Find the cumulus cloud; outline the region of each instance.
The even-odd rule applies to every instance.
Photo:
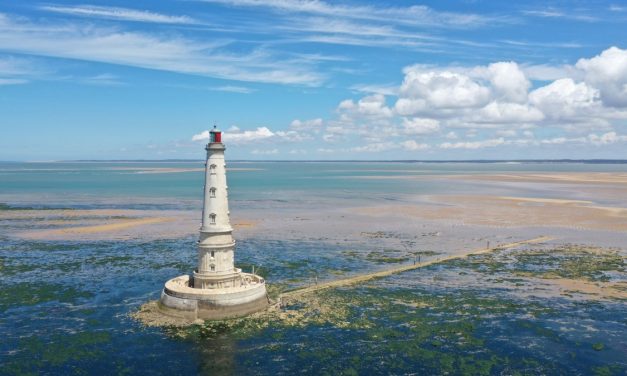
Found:
[[[627,107],[627,51],[616,47],[611,47],[600,54],[590,59],[581,59],[576,63],[576,67],[582,70],[585,75],[585,81],[599,90],[601,98],[606,105],[618,107]]]
[[[583,115],[600,106],[599,99],[599,91],[584,82],[576,83],[572,78],[563,78],[555,81],[548,85],[539,88],[531,92],[529,96],[530,103],[541,109],[546,116],[552,118],[572,118],[578,115]]]
[[[403,118],[403,123],[404,133],[409,134],[426,134],[433,133],[439,131],[440,127],[440,123],[437,119],[421,118],[413,118],[409,119],[407,118]]]
[[[275,155],[279,153],[279,150],[275,148],[276,149],[263,150],[255,149],[251,151],[251,154],[256,155]]]
[[[306,120],[302,121],[298,119],[293,120],[290,124],[290,128],[294,130],[319,130],[323,125],[323,121],[321,118],[318,118],[314,119]]]
[[[534,107],[526,104],[499,102],[492,102],[479,110],[474,117],[470,117],[474,122],[481,123],[496,123],[507,124],[531,122],[536,122],[544,119],[544,115],[541,111]]]
[[[209,140],[210,138],[210,134],[208,130],[205,130],[198,134],[192,136],[192,141],[202,141]]]
[[[600,135],[593,134],[589,134],[588,137],[589,142],[595,145],[605,145],[623,141],[627,141],[627,136],[623,135],[619,135],[615,132],[607,132],[607,133]]]
[[[525,103],[527,100],[527,93],[531,84],[516,62],[497,62],[489,65],[488,69],[490,73],[490,81],[495,92],[496,98],[517,103]]]
[[[380,152],[387,151],[398,148],[396,144],[392,142],[376,142],[378,143],[373,143],[351,148],[350,151],[353,152]]]
[[[393,114],[391,109],[386,105],[385,96],[381,94],[374,94],[362,98],[356,102],[350,99],[341,102],[338,107],[338,112],[340,112],[343,120],[350,121],[359,118],[390,118]]]
[[[448,142],[442,143],[438,146],[443,149],[478,149],[488,147],[492,147],[499,146],[505,144],[505,139],[501,137],[497,139],[489,139],[481,141],[467,142],[462,142],[452,143]]]
[[[627,142],[627,135],[621,135],[622,121],[627,120],[627,109],[623,108],[625,83],[624,51],[617,48],[610,48],[594,57],[580,60],[575,64],[551,73],[558,78],[547,81],[534,81],[534,89],[524,65],[509,61],[471,67],[431,67],[417,64],[404,69],[404,78],[394,95],[373,94],[341,101],[336,108],[337,117],[330,119],[315,118],[308,120],[295,119],[283,130],[270,131],[266,126],[245,132],[237,128],[227,131],[225,139],[237,143],[268,139],[267,143],[302,143],[289,147],[294,150],[305,150],[309,141],[315,139],[335,143],[336,149],[318,148],[329,153],[377,153],[391,151],[406,153],[424,150],[436,151],[473,150],[497,148],[549,147],[553,145],[578,145],[601,148]],[[193,139],[207,139],[208,133],[195,135]],[[536,72],[530,76],[539,77],[540,73]],[[389,107],[387,101],[395,104]]]
[[[410,67],[405,70],[405,77],[401,86],[399,98],[395,106],[398,113],[402,115],[413,115],[426,112],[428,110],[466,108],[479,107],[487,104],[490,98],[490,90],[468,76],[463,74],[446,71],[423,71],[421,67]]]
[[[409,151],[424,150],[431,148],[428,144],[424,143],[419,143],[413,140],[408,140],[400,143],[400,144],[404,149]]]

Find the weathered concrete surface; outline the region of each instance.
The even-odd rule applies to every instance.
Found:
[[[241,273],[242,280],[250,282],[231,288],[209,289],[198,289],[189,286],[189,275],[180,276],[170,280],[166,284],[162,292],[158,307],[164,314],[174,317],[191,320],[200,319],[222,319],[240,317],[266,308],[269,304],[264,279],[248,273]]]

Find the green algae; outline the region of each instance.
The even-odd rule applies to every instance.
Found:
[[[5,311],[13,307],[29,306],[56,301],[62,303],[76,303],[79,299],[93,297],[92,293],[86,291],[82,291],[72,287],[59,284],[43,283],[28,283],[27,282],[3,286],[3,293],[0,297],[0,311]]]
[[[134,257],[126,255],[114,256],[102,256],[92,256],[85,259],[86,263],[97,266],[112,266],[116,267],[121,266],[129,266],[133,263]]]
[[[499,374],[533,374],[562,373],[564,365],[555,360],[550,360],[539,353],[518,349],[508,351],[502,350],[491,334],[496,322],[524,338],[540,339],[546,343],[579,350],[565,354],[573,360],[580,351],[600,351],[606,349],[604,344],[577,345],[566,335],[550,327],[550,320],[563,311],[544,300],[518,299],[509,295],[495,294],[493,290],[465,288],[440,289],[427,285],[415,285],[410,288],[396,286],[390,289],[389,276],[362,285],[317,291],[299,295],[290,295],[281,306],[243,319],[206,322],[182,329],[173,329],[170,334],[197,341],[226,338],[250,340],[263,337],[273,339],[259,348],[285,357],[289,353],[304,364],[303,372],[321,374],[407,373],[480,375]],[[427,267],[426,272],[434,272],[440,268],[461,273],[476,272],[486,276],[496,276],[490,282],[523,284],[528,281],[518,273],[528,266],[524,258],[519,261],[512,252],[502,251],[494,255],[479,255]],[[317,341],[306,346],[299,346],[288,339],[292,333],[309,333],[310,329],[316,331]],[[359,357],[348,356],[340,350],[346,346],[338,341],[344,335],[354,339],[353,346],[359,345]],[[584,370],[589,374],[617,374],[625,368],[611,366],[593,368],[592,364]],[[622,270],[617,262],[599,262],[600,268],[582,268],[591,271]],[[603,309],[592,302],[572,302],[575,310]],[[270,296],[276,297],[288,287],[287,283],[274,288]],[[575,257],[596,257],[603,253],[582,252]],[[550,258],[559,258],[559,254],[549,254],[552,250],[542,250]],[[544,263],[548,269],[555,267],[552,263]],[[411,279],[411,271],[404,275]]]
[[[486,274],[508,273],[515,278],[526,277],[534,277],[550,279],[555,278],[563,278],[578,279],[596,282],[605,282],[610,281],[609,272],[625,273],[625,257],[620,254],[618,250],[612,249],[605,249],[575,245],[565,245],[557,248],[547,249],[505,250],[485,254],[469,256],[466,260],[458,259],[445,262],[447,265],[462,268],[466,268]]]
[[[30,375],[41,374],[42,370],[46,370],[50,373],[88,374],[85,370],[74,368],[64,368],[67,364],[99,359],[107,355],[103,346],[111,341],[111,335],[103,331],[97,332],[57,333],[46,339],[35,336],[21,339],[18,344],[17,355],[10,358],[0,366],[0,374],[15,375]],[[27,360],[19,354],[28,354]],[[54,372],[55,368],[59,371]]]
[[[37,266],[30,264],[26,264],[11,262],[9,258],[4,257],[0,257],[0,274],[6,276],[12,276],[17,274],[30,272],[39,268]]]

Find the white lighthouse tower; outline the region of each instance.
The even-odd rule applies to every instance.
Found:
[[[264,279],[254,274],[244,273],[234,266],[234,254],[235,244],[230,223],[228,204],[228,189],[226,177],[226,167],[224,155],[225,147],[221,139],[222,133],[214,127],[210,134],[210,140],[205,149],[207,153],[205,168],[205,178],[202,220],[198,245],[198,265],[192,276],[184,275],[167,281],[161,295],[159,307],[166,314],[183,318],[220,319],[245,315],[265,308],[268,303]]]

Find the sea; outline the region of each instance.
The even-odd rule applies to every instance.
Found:
[[[619,300],[604,301],[538,297],[517,297],[499,285],[498,278],[510,284],[523,283],[504,268],[486,278],[494,260],[442,264],[325,293],[325,297],[344,308],[327,320],[304,320],[301,325],[273,323],[255,330],[230,329],[188,332],[144,326],[129,315],[147,301],[158,299],[163,281],[191,270],[196,236],[152,240],[27,240],[14,234],[37,227],[37,219],[9,220],[0,218],[0,375],[48,374],[53,375],[165,374],[260,375],[326,374],[331,375],[410,374],[627,374],[627,302]],[[530,173],[627,173],[627,163],[612,161],[497,161],[455,162],[231,161],[227,164],[230,211],[267,210],[279,216],[282,210],[305,213],[326,208],[372,205],[384,202],[412,202],[416,196],[432,194],[510,194],[515,191],[547,198],[563,198],[568,195],[568,187],[540,192],[522,183],[493,187],[478,181],[451,181],[437,176]],[[0,212],[61,209],[200,210],[204,178],[202,161],[75,161],[71,162],[0,162]],[[262,240],[252,236],[238,242],[236,257],[241,264],[264,263],[269,284],[293,285],[312,268],[332,279],[331,271],[349,269],[358,274],[351,247],[334,238],[332,242],[285,238],[277,228],[276,236],[266,234]],[[471,275],[491,283],[447,287],[437,279]],[[289,262],[307,255],[323,255],[331,252],[335,257],[307,257],[307,263]],[[627,197],[616,197],[608,204],[625,207]],[[612,273],[625,276],[624,259]]]

